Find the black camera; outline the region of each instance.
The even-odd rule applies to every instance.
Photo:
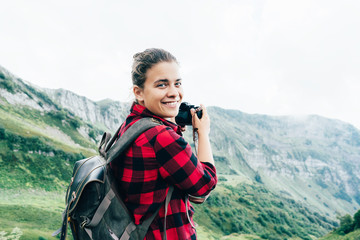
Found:
[[[179,108],[179,112],[177,116],[175,118],[176,123],[181,126],[190,125],[192,125],[192,116],[190,110],[190,109],[194,108],[199,119],[202,117],[202,111],[200,107],[198,106],[191,105],[188,103],[186,102],[182,102]]]

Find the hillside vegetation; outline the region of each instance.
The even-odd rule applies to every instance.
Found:
[[[327,233],[335,226],[337,226],[337,222],[316,212],[314,212],[305,206],[296,202],[292,199],[287,198],[274,194],[262,186],[256,183],[250,184],[244,182],[235,186],[230,185],[225,182],[220,183],[220,184],[208,200],[204,204],[195,206],[195,209],[201,213],[195,215],[195,220],[202,226],[215,232],[222,233],[217,237],[236,233],[247,234],[254,234],[264,239],[290,239],[295,238],[308,239],[317,238]],[[226,177],[220,177],[220,180],[224,181]]]
[[[212,120],[211,141],[219,177],[219,184],[204,205],[194,205],[199,239],[316,239],[339,227],[337,216],[354,213],[360,207],[360,167],[360,131],[348,124],[315,116],[300,120],[289,117],[273,117],[262,115],[252,115],[233,110],[227,110],[215,107],[208,107],[209,113]],[[66,188],[70,180],[74,162],[81,159],[95,154],[98,142],[104,130],[112,131],[122,122],[128,111],[127,105],[107,100],[98,103],[64,90],[43,90],[29,84],[0,67],[0,239],[11,239],[11,235],[21,234],[21,239],[51,239],[51,233],[60,226]],[[185,138],[192,143],[191,130],[185,133]]]
[[[355,213],[353,217],[350,216],[352,215],[347,214],[341,217],[339,217],[340,219],[340,226],[324,237],[320,239],[323,240],[333,240],[337,239],[342,240],[359,240],[360,238],[360,210]]]
[[[6,130],[0,124],[0,188],[10,189],[29,188],[40,188],[46,190],[57,190],[62,189],[67,185],[72,173],[72,167],[75,161],[86,157],[81,153],[73,153],[58,149],[46,143],[46,139],[43,137],[25,137],[21,135],[18,135]]]
[[[231,239],[243,239],[246,235],[251,239],[312,239],[324,235],[332,229],[337,223],[297,203],[293,200],[278,196],[257,185],[242,184],[238,186],[233,186],[220,182],[212,194],[204,204],[194,206],[196,212],[195,220],[199,225],[199,239],[223,239],[227,236]],[[4,231],[8,234],[17,226],[23,233],[22,239],[38,239],[39,236],[49,239],[52,232],[60,227],[61,213],[64,208],[64,193],[60,192],[46,191],[38,189],[23,189],[17,190],[1,189],[0,206],[1,213],[0,224],[0,231]]]
[[[0,203],[1,215],[0,225],[3,231],[9,233],[17,226],[23,233],[23,239],[31,239],[35,236],[50,237],[50,233],[59,226],[61,213],[64,207],[63,203],[64,191],[70,179],[74,162],[85,157],[83,153],[64,151],[60,145],[42,136],[31,136],[28,130],[26,134],[17,134],[10,131],[11,127],[6,128],[0,124],[0,184],[3,198]],[[336,222],[308,209],[292,200],[275,195],[258,184],[251,185],[244,183],[233,186],[234,181],[227,184],[228,175],[223,175],[220,179],[219,185],[205,204],[195,206],[197,212],[195,220],[201,225],[199,233],[214,239],[229,235],[234,239],[244,234],[258,236],[264,239],[279,239],[297,237],[310,240],[312,236],[320,236],[331,230],[331,226],[336,226]],[[43,215],[47,216],[47,220],[39,219]],[[42,204],[49,198],[53,199],[46,204]],[[44,198],[39,197],[39,193],[44,195]],[[54,190],[58,193],[49,193]],[[20,220],[18,216],[22,216]]]

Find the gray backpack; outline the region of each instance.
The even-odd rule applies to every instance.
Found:
[[[73,176],[66,194],[66,207],[63,216],[63,222],[62,226],[58,231],[54,232],[53,236],[61,233],[60,240],[65,240],[67,235],[67,229],[69,223],[74,240],[124,240],[128,239],[133,240],[143,240],[147,232],[150,225],[158,213],[160,208],[140,225],[135,225],[133,219],[118,193],[116,181],[109,166],[110,162],[120,156],[139,135],[150,128],[160,124],[155,119],[149,118],[143,118],[135,123],[115,142],[120,128],[113,137],[108,133],[104,133],[99,148],[100,155],[81,160],[76,162],[73,171]],[[166,221],[167,207],[170,201],[173,189],[173,186],[171,186],[166,197],[165,204],[164,239],[166,239]]]

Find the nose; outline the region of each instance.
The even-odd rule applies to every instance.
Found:
[[[175,98],[179,96],[179,91],[180,91],[176,86],[172,85],[170,85],[167,92],[167,97]]]

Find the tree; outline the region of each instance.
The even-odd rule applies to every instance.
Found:
[[[5,129],[0,126],[0,139],[5,139],[6,138],[6,134]]]
[[[354,227],[354,223],[352,218],[349,214],[345,214],[347,215],[340,217],[340,226],[337,231],[338,231],[339,234],[346,234],[352,231],[353,231]]]
[[[354,230],[356,229],[360,229],[360,210],[358,210],[354,215],[354,223],[353,221],[354,226]]]

